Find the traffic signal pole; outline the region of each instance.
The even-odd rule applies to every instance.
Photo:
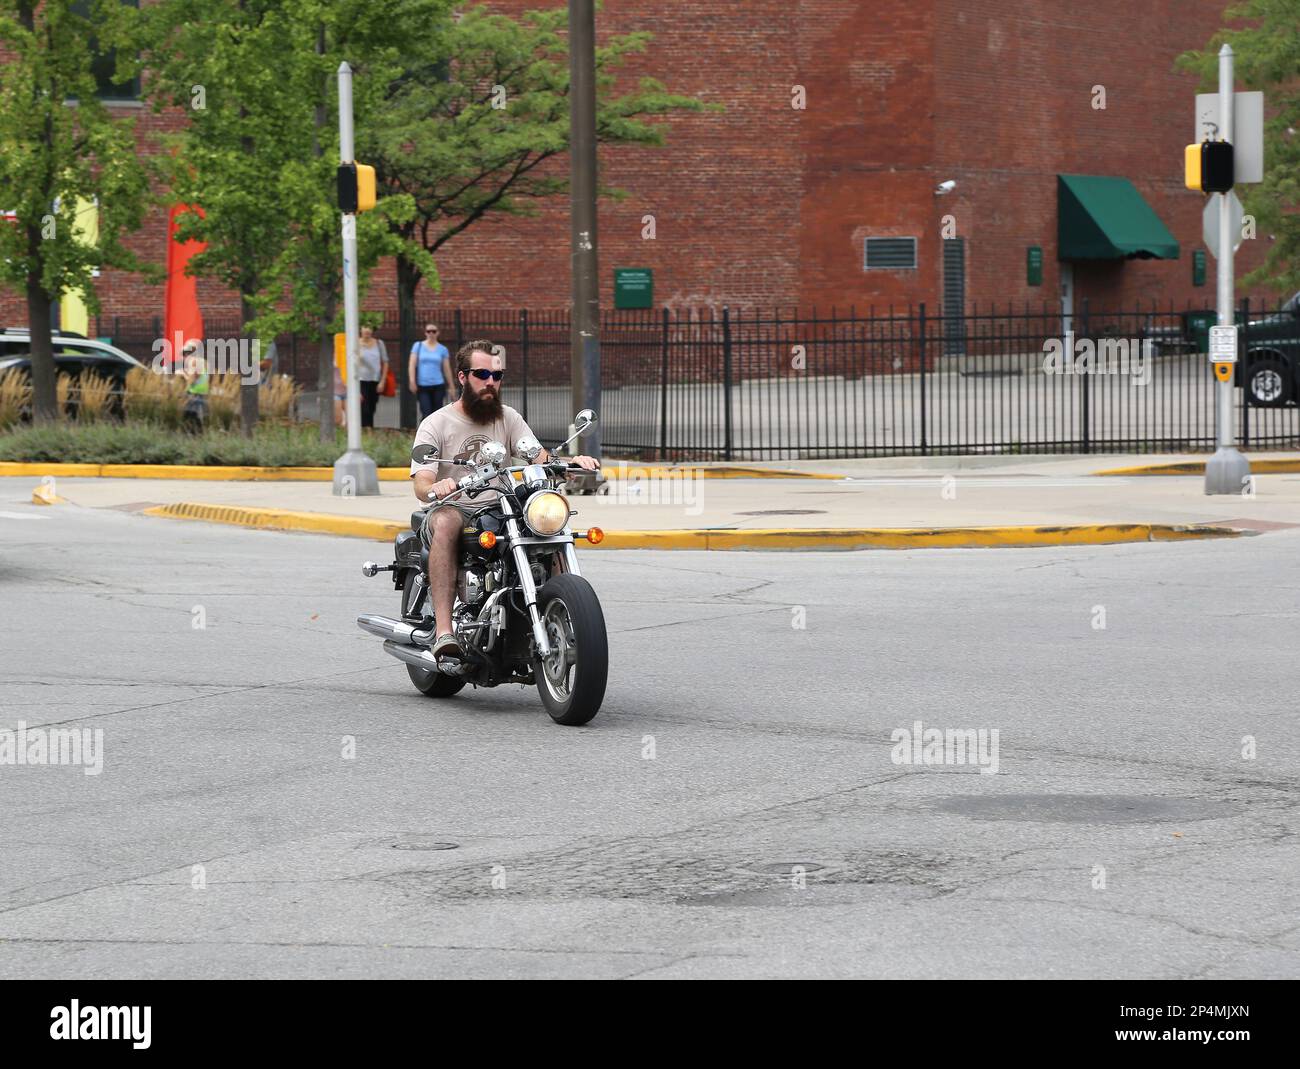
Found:
[[[1216,380],[1216,420],[1217,436],[1216,451],[1206,464],[1205,491],[1206,495],[1240,494],[1247,488],[1250,472],[1248,460],[1236,447],[1233,408],[1235,393],[1234,377],[1229,375],[1226,380]],[[1216,259],[1217,277],[1216,309],[1218,326],[1225,327],[1234,326],[1234,249],[1236,241],[1233,233],[1229,194],[1219,194],[1219,251]],[[1219,52],[1219,99],[1220,114],[1219,135],[1224,142],[1234,143],[1233,116],[1234,53],[1226,42]]]
[[[342,205],[342,248],[345,320],[347,452],[335,462],[333,472],[333,493],[338,496],[379,495],[376,463],[362,450],[361,433],[360,383],[358,377],[359,312],[356,223],[356,203]],[[352,94],[352,69],[343,61],[338,70],[340,164],[355,163]]]
[[[594,0],[569,0],[571,205],[571,266],[573,303],[571,341],[572,407],[574,413],[586,407],[600,414],[601,387],[600,374],[598,252],[597,239],[597,169]],[[601,453],[601,423],[597,423],[585,442],[581,452],[598,457]]]

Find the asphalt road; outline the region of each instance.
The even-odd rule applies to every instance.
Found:
[[[1068,549],[781,554],[610,553],[583,557],[611,625],[612,677],[603,713],[584,730],[553,726],[532,691],[516,687],[427,700],[353,618],[395,607],[390,583],[360,576],[359,562],[385,550],[371,542],[216,527],[65,506],[35,509],[9,483],[0,493],[0,730],[56,725],[102,731],[102,767],[0,764],[0,977],[1197,977],[1300,976],[1297,820],[1297,532],[1226,541]],[[900,765],[892,731],[922,727],[998,730],[996,775],[969,765]]]

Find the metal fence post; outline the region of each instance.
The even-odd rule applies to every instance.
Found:
[[[928,455],[928,431],[926,347],[926,336],[927,330],[925,301],[919,304],[920,380],[920,445],[922,455]]]
[[[669,312],[666,306],[662,310],[662,345],[661,368],[659,461],[667,460],[668,408],[669,341]]]
[[[1085,455],[1091,451],[1090,431],[1090,385],[1092,377],[1093,367],[1096,362],[1096,355],[1094,350],[1093,360],[1089,364],[1088,373],[1083,376],[1081,404],[1082,440],[1082,451]],[[1089,301],[1085,297],[1082,302],[1081,326],[1083,338],[1088,340],[1089,334]]]
[[[732,344],[730,327],[729,308],[725,305],[722,309],[724,372],[724,458],[729,461],[732,459],[732,439],[733,435],[731,403],[732,385]]]
[[[528,369],[529,353],[528,314],[526,309],[521,309],[519,313],[519,322],[522,369],[522,384],[521,413],[526,423],[528,415]]]
[[[1242,297],[1238,317],[1240,325],[1240,336],[1238,340],[1238,366],[1241,370],[1241,380],[1243,387],[1241,394],[1241,449],[1246,450],[1250,444],[1250,414],[1251,408],[1248,397],[1246,356],[1248,351],[1249,311],[1250,302],[1248,297]]]

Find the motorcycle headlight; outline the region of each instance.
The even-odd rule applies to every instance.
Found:
[[[569,504],[566,498],[556,491],[545,490],[534,493],[527,501],[524,511],[525,520],[531,530],[542,537],[557,534],[567,525],[570,513]]]

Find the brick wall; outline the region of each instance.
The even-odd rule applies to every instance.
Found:
[[[607,0],[597,20],[600,34],[644,28],[656,36],[647,53],[629,62],[626,80],[652,74],[673,90],[725,105],[725,113],[672,116],[664,149],[602,148],[602,178],[628,197],[602,203],[599,220],[602,302],[610,306],[614,267],[653,268],[656,306],[865,308],[924,301],[937,311],[941,299],[940,226],[946,213],[966,240],[968,301],[1057,301],[1059,278],[1055,253],[1057,172],[1129,176],[1183,246],[1180,260],[1093,266],[1079,272],[1080,295],[1101,302],[1213,300],[1213,259],[1206,288],[1191,287],[1191,250],[1199,245],[1202,198],[1181,188],[1182,147],[1189,140],[1195,79],[1171,69],[1179,51],[1206,43],[1218,24],[1224,0],[1095,0],[1083,6],[1051,0],[760,0],[741,5],[665,0],[654,4]],[[445,247],[439,260],[444,288],[421,299],[444,306],[557,308],[568,305],[568,206],[563,200],[544,207],[538,218],[486,220]],[[98,284],[107,314],[160,316],[163,289],[108,271]],[[868,235],[917,236],[919,264],[915,271],[863,271],[863,241]],[[131,244],[158,263],[164,259],[165,217],[159,213]],[[236,297],[203,280],[199,295],[207,316],[238,316]],[[395,307],[395,274],[389,265],[374,275],[366,307]],[[1025,284],[1025,246],[1044,247],[1043,286]],[[179,120],[131,108],[143,140]],[[0,290],[0,323],[26,322],[20,295]],[[1264,250],[1248,243],[1238,256],[1239,274],[1259,262]],[[536,6],[536,0],[499,0],[494,6],[511,13]],[[931,190],[944,178],[959,183],[954,194],[936,198]],[[1091,107],[1094,84],[1106,87],[1106,110]],[[645,215],[655,216],[656,240],[641,239]],[[796,84],[807,93],[804,111],[790,107]]]

